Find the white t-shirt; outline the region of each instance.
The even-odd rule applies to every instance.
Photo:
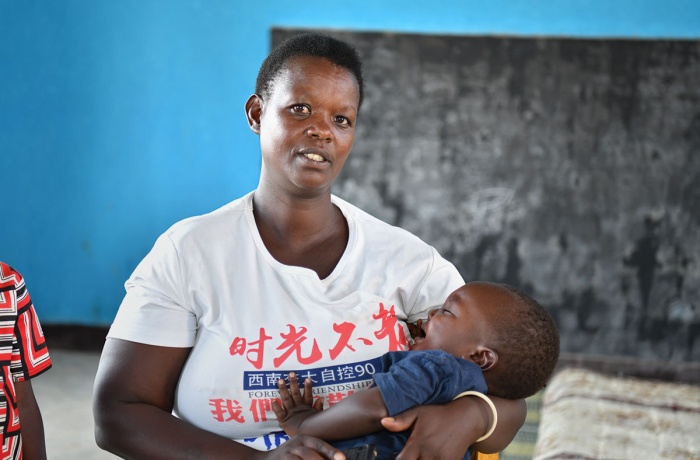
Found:
[[[144,258],[125,285],[127,291],[108,336],[146,344],[173,347],[193,347],[178,384],[174,414],[196,426],[264,450],[276,447],[285,440],[270,405],[278,396],[276,381],[291,371],[314,380],[314,392],[331,404],[371,383],[377,359],[387,351],[405,350],[409,333],[404,323],[426,318],[429,310],[439,306],[463,281],[455,267],[440,256],[436,250],[407,231],[386,224],[333,195],[332,201],[344,214],[350,230],[346,250],[332,273],[321,281],[313,270],[280,264],[268,252],[261,239],[253,217],[253,192],[211,213],[180,221],[159,237],[150,253]]]

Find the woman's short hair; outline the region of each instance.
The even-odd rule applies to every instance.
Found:
[[[358,110],[362,103],[364,92],[364,84],[362,74],[362,64],[357,50],[350,44],[322,33],[302,33],[288,38],[274,48],[261,65],[256,81],[255,93],[259,95],[265,99],[273,89],[275,79],[290,59],[301,56],[313,56],[326,59],[333,63],[346,69],[356,77],[359,88],[359,101]]]

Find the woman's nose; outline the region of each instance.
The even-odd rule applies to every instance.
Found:
[[[331,131],[328,122],[321,118],[322,117],[317,117],[313,124],[307,129],[306,134],[310,137],[324,141],[331,141]]]

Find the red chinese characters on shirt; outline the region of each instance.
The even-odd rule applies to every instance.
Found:
[[[241,355],[246,354],[246,359],[257,369],[261,369],[263,364],[264,350],[264,343],[273,338],[267,335],[264,328],[259,328],[259,336],[258,340],[252,341],[249,343],[250,347],[247,347],[247,340],[241,337],[237,337],[233,340],[229,349],[230,355]]]
[[[310,351],[305,355],[301,348],[308,350],[308,346],[301,347],[310,339],[306,336],[308,329],[303,326],[299,327],[288,324],[288,331],[279,333],[281,343],[274,349],[276,353],[273,359],[274,368],[278,368],[293,354],[301,365],[311,365],[321,360],[324,355],[315,339],[310,341]],[[374,332],[375,338],[380,340],[384,339],[388,340],[388,351],[396,351],[403,350],[406,343],[406,336],[396,317],[394,304],[388,309],[380,302],[378,312],[372,315],[373,319],[379,321],[380,325],[378,330]],[[249,340],[244,337],[235,337],[229,348],[230,354],[244,356],[257,370],[262,368],[266,351],[265,343],[274,338],[266,333],[265,328],[260,328],[258,336],[255,340]],[[351,343],[360,343],[364,345],[372,345],[373,341],[365,337],[357,337],[353,339],[353,334],[356,328],[355,324],[347,322],[333,324],[333,330],[339,336],[335,345],[327,351],[329,358],[334,361],[345,349],[351,352],[357,351]]]
[[[329,350],[329,353],[331,360],[335,360],[340,353],[346,348],[355,353],[356,349],[349,343],[356,326],[355,324],[349,322],[345,322],[340,324],[334,324],[333,327],[334,331],[340,335],[338,341],[334,347]],[[373,341],[363,338],[357,339],[366,345],[371,345]]]
[[[278,350],[284,350],[281,355],[273,360],[273,364],[275,368],[280,367],[292,353],[295,353],[299,363],[303,365],[307,365],[312,364],[318,361],[322,358],[322,354],[315,339],[313,341],[312,349],[310,355],[306,357],[302,356],[301,351],[301,344],[308,339],[304,335],[307,331],[307,327],[302,327],[297,330],[293,325],[288,325],[290,332],[286,334],[282,333],[280,335],[283,339],[283,343],[275,349]]]
[[[398,322],[396,318],[394,305],[387,311],[384,306],[381,302],[379,314],[373,315],[373,319],[380,319],[382,326],[379,331],[375,332],[375,336],[379,339],[387,337],[389,338],[389,351],[399,351],[403,349],[403,346],[406,342],[406,337],[402,328],[397,326]]]
[[[210,399],[210,404],[213,408],[211,412],[217,421],[222,422],[235,421],[241,423],[245,422],[242,412],[242,408],[238,402],[238,401],[227,399]]]
[[[324,359],[324,352],[318,344],[317,340],[309,337],[307,327],[287,324],[287,330],[274,335],[268,334],[265,328],[259,328],[256,337],[235,337],[229,347],[230,356],[243,356],[256,370],[262,370],[267,353],[273,353],[272,362],[275,369],[279,369],[291,358],[301,365],[309,366]],[[357,326],[351,322],[334,323],[332,327],[337,339],[334,345],[325,352],[331,361],[335,361],[343,352],[355,353],[359,347],[372,345],[378,340],[388,340],[388,351],[403,350],[406,342],[406,336],[396,317],[394,305],[387,308],[380,302],[376,313],[371,316],[379,325],[371,338],[357,336]],[[257,423],[266,421],[271,410],[271,402],[277,398],[267,396],[251,399],[250,407],[246,408],[249,416],[245,416],[246,411],[236,399],[213,398],[209,400],[210,410],[215,420],[223,423],[228,422],[245,423],[247,418]],[[329,405],[335,404],[355,391],[349,388],[344,391],[334,391],[326,395]],[[354,377],[355,367],[345,366],[336,370],[340,380]],[[263,380],[284,378],[281,374],[257,375],[255,383],[263,386]],[[323,380],[329,379],[335,381],[335,376],[330,374],[333,370],[325,369]]]

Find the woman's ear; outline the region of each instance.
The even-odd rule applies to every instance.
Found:
[[[262,97],[256,94],[252,94],[247,100],[245,106],[246,114],[250,129],[256,134],[260,134],[260,125],[262,110]]]
[[[495,351],[490,348],[483,346],[479,346],[470,356],[471,360],[481,367],[482,373],[493,369],[497,365],[498,359],[498,355]]]

